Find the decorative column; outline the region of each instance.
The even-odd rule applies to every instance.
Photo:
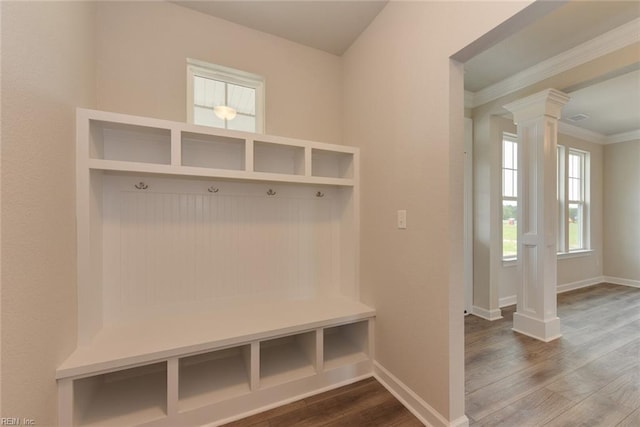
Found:
[[[558,224],[557,207],[557,130],[561,109],[569,99],[568,95],[553,89],[549,89],[508,104],[504,108],[512,112],[518,131],[518,265],[517,307],[513,322],[513,330],[546,342],[561,337],[560,320],[557,316],[557,231]]]

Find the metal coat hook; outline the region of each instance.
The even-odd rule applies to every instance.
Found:
[[[208,192],[212,193],[216,193],[220,190],[217,188],[212,186],[207,189],[208,191]]]
[[[319,190],[316,194],[316,197],[320,197],[318,198],[324,197],[324,193],[323,193],[320,191]]]
[[[134,186],[135,188],[140,190],[144,190],[148,188],[148,185],[141,181],[139,184],[135,184]]]
[[[270,188],[267,192],[267,195],[272,196],[276,195],[276,192],[271,189]]]

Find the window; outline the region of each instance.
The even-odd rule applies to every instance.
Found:
[[[589,249],[589,239],[588,226],[589,214],[588,210],[589,190],[589,153],[575,149],[558,146],[558,187],[559,223],[558,252],[563,253],[585,250]]]
[[[187,114],[188,122],[196,124],[228,129],[262,133],[264,129],[264,80],[261,76],[188,58],[187,63]]]
[[[503,133],[502,150],[502,249],[503,259],[515,259],[517,256],[517,192],[518,182],[517,161],[518,157],[517,152],[517,138],[515,135]]]

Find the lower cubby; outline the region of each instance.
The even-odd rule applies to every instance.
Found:
[[[269,387],[313,375],[316,373],[316,363],[315,359],[316,347],[316,331],[305,333],[263,341],[260,344],[260,388]]]
[[[209,313],[182,317],[178,315],[162,319],[106,329],[87,346],[78,348],[57,371],[60,426],[104,426],[187,427],[203,425],[220,425],[243,416],[371,375],[373,354],[369,351],[375,311],[361,303],[338,298],[324,300],[271,302],[268,306],[261,301],[227,311],[220,309]]]
[[[226,349],[182,358],[179,362],[179,411],[186,411],[250,393],[250,381],[251,349],[250,345]]]
[[[76,380],[74,382],[74,398],[75,406],[74,415],[75,425],[84,426],[115,426],[136,425],[162,418],[166,416],[167,400],[167,375],[166,362],[162,362]]]
[[[368,320],[354,323],[327,328],[323,329],[323,351],[324,369],[327,370],[343,366],[357,363],[369,359],[369,336],[368,332],[369,324]]]

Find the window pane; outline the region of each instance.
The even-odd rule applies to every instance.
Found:
[[[576,203],[569,203],[569,251],[575,250],[584,249],[583,234],[583,205]]]
[[[198,76],[194,76],[194,105],[205,106],[212,108],[219,105],[225,105],[225,83],[220,81],[205,78]]]
[[[205,108],[196,106],[194,109],[194,123],[199,125],[203,125],[223,128],[225,127],[224,120],[220,119],[214,114],[213,109]]]
[[[255,89],[232,84],[228,84],[228,105],[236,110],[237,112],[255,116]]]
[[[246,116],[239,114],[233,119],[227,122],[227,127],[228,129],[244,131],[255,132],[255,117],[251,116]]]
[[[517,255],[517,202],[514,201],[504,200],[503,205],[503,258],[515,258]]]

